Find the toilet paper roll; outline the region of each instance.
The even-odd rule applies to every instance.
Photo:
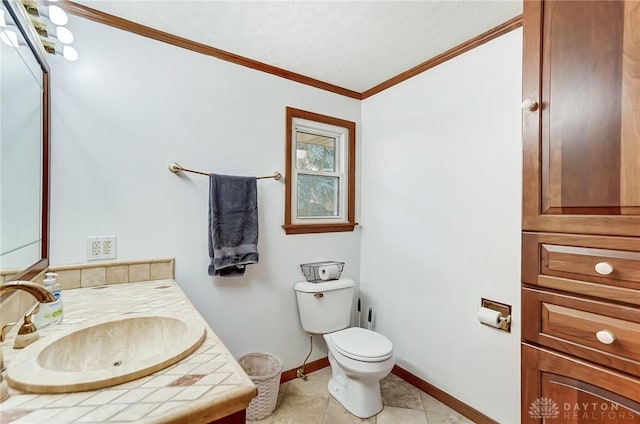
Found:
[[[495,310],[484,307],[480,307],[478,311],[478,320],[482,323],[494,327],[499,328],[501,323],[500,324],[500,319],[501,315],[500,312]]]
[[[322,280],[333,280],[339,278],[340,272],[339,266],[337,265],[325,265],[327,266],[322,266],[318,268],[319,275]]]

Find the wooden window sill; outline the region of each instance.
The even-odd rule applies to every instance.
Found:
[[[282,225],[282,227],[285,231],[287,235],[296,234],[324,233],[329,232],[342,232],[353,231],[356,223],[336,223],[332,224],[302,224],[296,225],[292,224]]]

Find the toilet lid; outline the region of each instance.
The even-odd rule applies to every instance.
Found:
[[[345,356],[357,360],[367,362],[376,362],[388,359],[392,354],[392,343],[384,336],[378,333],[358,327],[352,327],[330,334],[331,340],[337,350]]]

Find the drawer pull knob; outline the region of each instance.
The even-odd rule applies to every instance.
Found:
[[[595,270],[598,274],[603,275],[608,275],[612,273],[614,269],[613,267],[610,263],[606,262],[600,262],[595,265]]]
[[[531,99],[524,99],[521,104],[521,108],[524,110],[531,111],[535,111],[537,110],[539,106],[537,102]]]
[[[604,344],[611,344],[615,341],[616,337],[614,333],[608,330],[601,330],[596,333],[596,337],[598,341]]]

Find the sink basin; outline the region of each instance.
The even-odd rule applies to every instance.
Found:
[[[205,339],[205,329],[200,317],[189,313],[175,314],[127,314],[95,321],[64,332],[56,336],[45,337],[29,346],[14,357],[7,366],[7,380],[12,387],[24,391],[38,393],[61,393],[92,390],[119,384],[153,373],[179,361],[195,350]]]

